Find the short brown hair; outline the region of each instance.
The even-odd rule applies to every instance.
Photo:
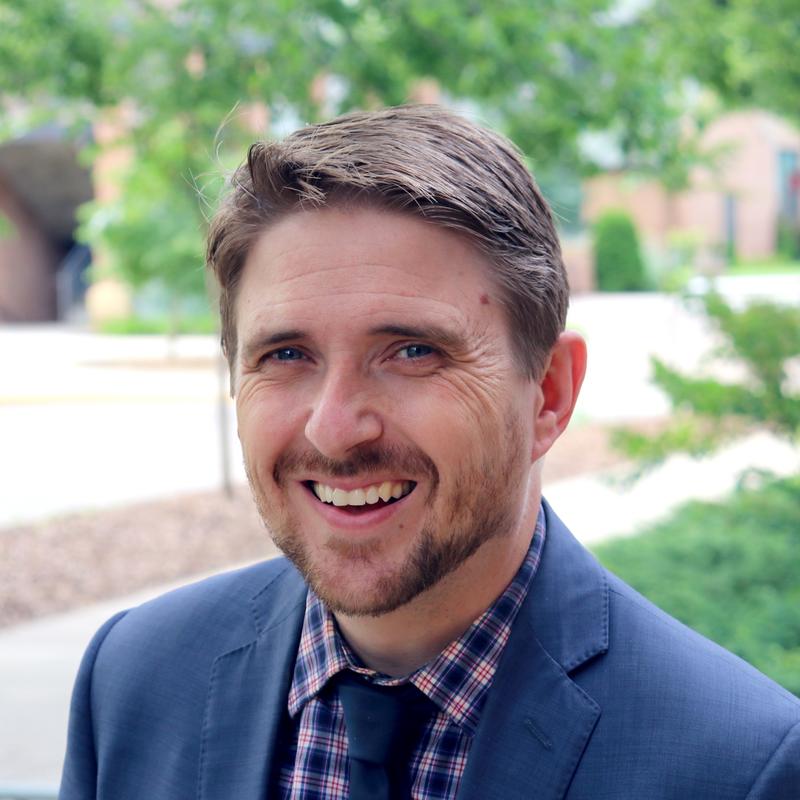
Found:
[[[550,351],[564,327],[568,302],[568,284],[551,212],[518,151],[510,141],[437,105],[413,105],[347,114],[326,123],[302,128],[279,142],[260,142],[251,146],[247,160],[233,175],[232,186],[211,223],[206,258],[219,283],[223,350],[233,371],[237,347],[234,308],[238,283],[249,252],[258,236],[270,225],[291,211],[337,204],[366,204],[412,214],[467,236],[489,259],[509,319],[518,360],[526,373],[539,377]]]

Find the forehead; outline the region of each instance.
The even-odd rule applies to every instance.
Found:
[[[240,341],[275,325],[312,326],[333,326],[380,316],[411,316],[442,317],[450,322],[483,327],[500,313],[487,258],[463,236],[410,215],[370,208],[351,210],[330,208],[291,213],[261,234],[251,250],[244,267],[237,294],[236,306],[237,328]]]

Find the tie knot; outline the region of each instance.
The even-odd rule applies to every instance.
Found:
[[[337,679],[340,700],[343,706],[350,758],[357,759],[375,764],[387,765],[399,758],[407,760],[414,745],[421,734],[425,722],[430,715],[433,705],[413,684],[408,683],[397,686],[385,686],[372,683],[349,671],[344,671]]]

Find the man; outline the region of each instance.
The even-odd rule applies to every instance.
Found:
[[[678,798],[800,799],[800,701],[737,659],[669,618],[596,564],[541,499],[541,460],[569,421],[585,370],[585,346],[579,335],[564,332],[568,289],[551,215],[517,151],[507,141],[438,107],[409,107],[352,115],[299,131],[280,144],[254,144],[211,228],[207,258],[220,283],[222,327],[247,472],[256,503],[270,533],[288,557],[212,578],[116,616],[100,630],[88,650],[76,682],[62,799],[317,798]]]

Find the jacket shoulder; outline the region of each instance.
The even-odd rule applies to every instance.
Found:
[[[302,579],[285,559],[276,559],[237,570],[223,573],[170,592],[130,610],[118,613],[99,629],[85,653],[74,687],[61,796],[71,800],[99,796],[116,796],[120,785],[149,786],[164,780],[176,781],[176,787],[159,796],[183,796],[177,787],[196,780],[207,695],[215,660],[261,638],[268,648],[286,649],[291,646],[286,636],[270,638],[270,619],[290,619],[301,625],[306,591]]]
[[[688,627],[653,604],[612,573],[607,573],[610,592],[610,614],[617,624],[612,626],[610,651],[629,652],[621,665],[634,670],[644,678],[648,675],[661,676],[661,684],[670,685],[665,676],[673,676],[680,687],[692,685],[701,693],[713,695],[734,693],[735,698],[742,692],[742,712],[752,708],[758,716],[786,713],[789,719],[800,722],[800,699],[773,681],[739,657]]]
[[[800,700],[738,657],[677,621],[609,572],[609,646],[606,653],[580,668],[572,678],[599,703],[602,710],[592,741],[573,787],[577,798],[584,781],[594,782],[613,753],[638,753],[638,758],[625,766],[627,785],[647,796],[656,785],[665,797],[692,796],[714,798],[800,798]],[[759,785],[771,787],[769,791],[750,791]],[[601,793],[586,795],[605,799]]]
[[[296,594],[298,600],[305,597],[302,580],[287,559],[277,558],[234,570],[218,574],[173,590],[118,615],[112,627],[101,629],[103,636],[102,647],[97,648],[97,666],[135,651],[139,662],[183,663],[190,659],[205,661],[257,637],[262,632],[264,621],[263,608],[286,602],[287,589]]]

